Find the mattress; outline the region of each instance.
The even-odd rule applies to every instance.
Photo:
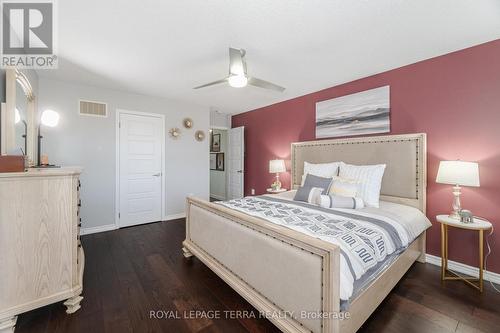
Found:
[[[425,215],[421,211],[414,207],[385,201],[380,201],[380,208],[368,207],[360,209],[355,209],[356,213],[379,214],[395,220],[405,227],[409,232],[411,237],[415,239],[424,231],[431,226],[431,223]],[[282,193],[265,195],[265,196],[276,197],[287,200],[293,201],[296,191],[296,189]],[[340,209],[336,208],[335,210],[344,211],[353,211],[350,209]]]
[[[424,214],[417,209],[409,206],[388,202],[381,202],[379,208],[347,209],[334,209],[322,208],[308,203],[292,201],[296,191],[289,191],[280,194],[255,197],[249,197],[218,203],[229,208],[273,222],[338,245],[341,247],[340,295],[342,310],[347,308],[349,300],[354,298],[365,288],[384,270],[423,232],[432,225]],[[344,236],[356,238],[356,246],[351,246]]]

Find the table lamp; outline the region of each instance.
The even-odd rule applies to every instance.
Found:
[[[279,179],[279,173],[282,172],[286,172],[286,169],[284,160],[281,160],[277,159],[275,160],[270,160],[269,163],[269,173],[276,173],[276,179],[274,183],[271,186],[273,190],[277,190],[281,189],[281,183]]]
[[[54,166],[46,165],[42,164],[41,159],[41,148],[43,136],[41,134],[41,125],[43,125],[49,127],[55,127],[58,125],[59,119],[60,117],[58,113],[52,110],[45,110],[42,114],[40,120],[40,122],[38,128],[38,160],[37,167],[56,167]]]
[[[23,119],[21,119],[20,112],[18,108],[16,108],[15,111],[15,122],[16,126],[21,120],[24,126],[24,133],[22,136],[22,137],[24,140],[24,148],[23,155],[26,155],[27,153],[27,122]]]
[[[436,179],[436,183],[449,184],[454,185],[453,190],[454,200],[452,206],[453,210],[449,217],[451,218],[460,219],[459,213],[461,209],[460,197],[461,191],[461,186],[468,186],[479,187],[480,185],[478,163],[457,160],[455,161],[440,161],[439,167]]]

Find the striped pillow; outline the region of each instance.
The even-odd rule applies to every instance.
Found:
[[[379,207],[379,200],[382,180],[386,166],[385,164],[375,165],[352,165],[341,162],[339,173],[339,177],[353,180],[359,183],[358,188],[358,192],[356,196],[362,198],[367,207]]]
[[[321,195],[319,201],[319,205],[324,208],[338,208],[355,209],[359,209],[364,208],[364,203],[361,198],[332,195]]]

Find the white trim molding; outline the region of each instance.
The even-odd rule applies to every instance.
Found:
[[[448,268],[453,271],[470,276],[477,277],[479,274],[479,268],[471,266],[465,264],[450,260],[448,260]],[[493,272],[485,270],[484,273],[484,280],[490,281],[497,284],[500,284],[500,274]],[[426,254],[426,262],[437,266],[441,267],[441,257],[428,254]]]
[[[103,232],[119,229],[118,228],[116,224],[109,224],[107,225],[99,226],[95,227],[83,228],[80,230],[80,235],[85,235]]]
[[[226,197],[224,196],[222,196],[214,194],[210,194],[209,197],[219,200],[223,200],[222,201],[226,200]]]
[[[164,220],[167,221],[177,219],[184,218],[186,217],[186,213],[184,212],[181,213],[166,215]]]

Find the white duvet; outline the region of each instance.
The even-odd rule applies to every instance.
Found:
[[[335,244],[340,246],[344,254],[340,258],[340,296],[341,300],[348,300],[353,295],[354,287],[354,281],[359,279],[371,268],[384,261],[388,255],[395,253],[398,250],[391,241],[391,238],[383,228],[378,229],[377,226],[371,225],[369,227],[377,229],[378,233],[383,236],[383,251],[378,251],[377,247],[372,245],[373,250],[369,256],[376,259],[368,263],[362,261],[363,257],[359,253],[355,254],[349,247],[344,240],[332,237],[326,234],[317,233],[300,225],[283,224],[283,219],[276,218],[256,212],[239,207],[230,206],[228,202],[222,204],[249,214],[263,218],[271,222],[284,225],[290,228]],[[368,218],[374,218],[386,222],[392,226],[397,233],[400,240],[401,240],[400,249],[406,247],[431,225],[431,224],[424,214],[417,209],[409,206],[388,202],[380,201],[380,208],[366,208],[354,210],[350,209],[340,209],[336,208],[335,211],[364,216]],[[272,197],[288,201],[292,204],[297,203],[292,200],[296,191],[290,191],[275,195],[269,195]],[[356,221],[356,223],[365,223],[362,221]],[[306,210],[308,207],[302,206]],[[344,255],[348,257],[348,262]],[[365,249],[371,249],[365,246]]]

